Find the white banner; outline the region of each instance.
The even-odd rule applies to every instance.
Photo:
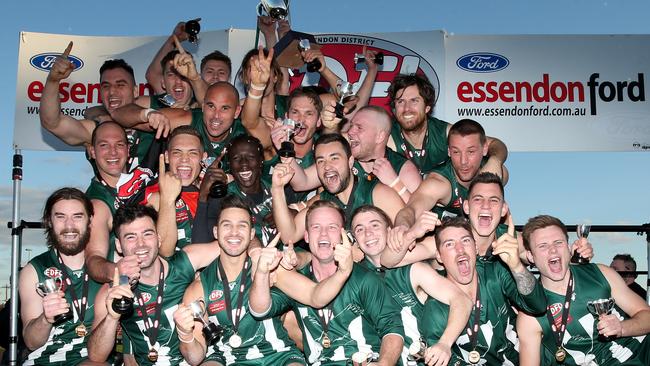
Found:
[[[453,35],[448,37],[445,47],[447,57],[445,99],[447,121],[463,118],[475,119],[484,125],[489,135],[498,137],[506,143],[511,151],[629,151],[650,149],[650,109],[645,82],[650,73],[650,35],[621,36],[475,36]]]

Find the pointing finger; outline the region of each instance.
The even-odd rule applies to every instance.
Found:
[[[113,279],[113,283],[112,287],[114,287],[119,285],[119,271],[117,267],[118,266],[115,266],[114,271]]]
[[[71,50],[73,46],[73,42],[71,40],[68,45],[64,51],[61,56],[65,58],[67,58],[70,54]]]
[[[351,245],[347,232],[344,228],[341,228],[341,232],[342,244],[347,247],[351,246]]]
[[[165,159],[164,154],[160,154],[159,157],[159,176],[160,176],[164,175],[166,171],[165,164]]]
[[[280,233],[276,234],[276,235],[267,246],[268,247],[275,247],[279,241],[280,239]]]
[[[509,208],[507,215],[507,222],[508,228],[507,232],[510,236],[514,236],[515,232],[515,227],[512,215],[510,210]]]
[[[179,52],[181,54],[186,54],[186,53],[183,47],[180,42],[176,36],[177,35],[173,35],[174,45],[175,43],[176,48]]]

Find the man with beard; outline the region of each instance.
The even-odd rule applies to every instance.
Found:
[[[221,248],[221,256],[207,267],[185,292],[184,303],[173,313],[181,343],[180,348],[187,361],[192,364],[217,365],[304,365],[304,357],[288,337],[279,316],[262,321],[256,320],[249,308],[248,298],[252,292],[253,277],[262,271],[266,271],[268,289],[268,272],[279,263],[282,256],[275,247],[278,237],[254,259],[249,256],[251,240],[254,234],[248,204],[236,196],[228,195],[223,200],[223,206],[216,224],[213,228]],[[349,243],[346,248],[339,248],[340,272],[318,285],[295,271],[287,271],[281,268],[274,271],[276,286],[298,298],[303,303],[318,307],[324,306],[334,298],[349,276],[352,264]],[[215,345],[207,345],[203,333],[203,324],[199,319],[195,319],[187,305],[198,299],[204,301],[208,321],[223,327],[224,333]]]
[[[88,351],[89,359],[95,362],[104,362],[110,353],[115,339],[116,330],[119,322],[131,343],[131,351],[139,365],[177,365],[183,360],[178,347],[178,340],[172,315],[181,300],[185,289],[195,278],[195,271],[208,265],[220,254],[219,243],[190,245],[166,259],[159,256],[158,250],[160,243],[156,228],[157,213],[153,208],[142,205],[127,205],[117,210],[114,219],[117,249],[126,257],[136,257],[139,272],[127,281],[133,284],[133,291],[128,283],[120,285],[120,278],[117,268],[114,272],[112,288],[107,283],[100,289],[95,299],[96,313],[93,325],[93,331],[88,342]],[[129,298],[134,299],[131,315],[120,316],[112,306],[114,299]]]
[[[90,332],[94,317],[94,298],[101,285],[89,278],[85,269],[84,250],[90,236],[90,223],[93,213],[93,207],[89,199],[80,190],[73,188],[62,188],[53,193],[46,201],[43,218],[49,250],[33,259],[21,270],[19,278],[19,292],[21,303],[21,316],[23,324],[23,335],[26,346],[32,351],[24,365],[44,364],[53,365],[74,365],[82,363],[87,357],[86,335]],[[42,300],[37,291],[37,285],[48,280],[57,282],[62,287],[57,291],[43,295]]]
[[[536,317],[519,313],[517,321],[517,329],[520,339],[521,365],[540,365],[540,355],[554,359],[559,365],[650,365],[650,347],[647,335],[650,331],[650,306],[630,289],[614,270],[602,264],[571,265],[567,230],[559,219],[545,214],[529,219],[523,230],[524,243],[529,260],[539,269],[541,283],[548,299],[547,313]],[[604,312],[593,313],[599,307],[593,305],[596,301],[602,303]]]
[[[510,221],[507,233],[498,238],[492,245],[493,253],[501,259],[505,265],[494,262],[476,260],[476,246],[469,223],[465,218],[457,217],[443,219],[441,226],[435,230],[435,239],[438,251],[437,260],[444,266],[446,277],[472,299],[474,305],[467,324],[466,333],[459,337],[452,348],[452,355],[451,365],[455,362],[494,365],[518,365],[518,355],[516,349],[513,329],[514,325],[510,321],[513,310],[511,304],[517,307],[520,313],[524,311],[536,314],[544,313],[546,302],[543,289],[536,279],[525,267],[519,258],[517,241],[514,237],[514,224]],[[428,299],[424,306],[420,330],[429,345],[438,341],[446,325],[443,321],[450,310],[447,306],[434,299]],[[427,350],[425,357],[427,363],[430,359],[431,350]]]
[[[435,100],[435,91],[433,86],[425,76],[417,74],[401,75],[396,76],[388,90],[391,106],[396,120],[391,129],[391,140],[388,146],[413,161],[423,175],[427,174],[447,160],[447,140],[451,125],[432,116]],[[487,154],[490,158],[487,163],[490,171],[500,171],[507,157],[507,148],[499,139],[487,138]]]
[[[401,356],[402,364],[406,365],[411,345],[420,341],[420,336],[418,325],[424,303],[429,296],[449,306],[450,310],[446,329],[431,352],[431,358],[436,365],[446,365],[451,356],[451,346],[465,328],[472,306],[472,301],[461,290],[448,280],[438,274],[431,265],[421,260],[428,260],[436,250],[428,251],[421,246],[408,253],[398,268],[388,269],[381,265],[382,253],[389,250],[386,245],[388,230],[392,225],[387,215],[375,206],[361,206],[353,212],[351,227],[354,238],[365,255],[365,259],[360,264],[369,270],[377,273],[384,281],[391,296],[401,309],[400,314],[405,332],[404,346]]]
[[[379,277],[357,264],[353,264],[351,275],[335,299],[329,304],[321,309],[300,304],[299,299],[292,299],[289,294],[270,294],[268,273],[261,272],[255,275],[254,286],[257,290],[250,300],[251,310],[259,316],[272,317],[283,313],[288,309],[293,309],[299,321],[303,336],[304,351],[309,364],[347,365],[354,353],[361,353],[365,355],[378,354],[375,365],[397,365],[403,345],[404,330],[399,317],[399,309]],[[345,245],[344,216],[340,207],[329,201],[318,200],[307,209],[304,238],[308,243],[312,255],[310,264],[299,271],[314,281],[321,282],[337,274],[339,270],[335,258],[336,247]]]
[[[348,226],[353,210],[362,205],[376,205],[393,218],[404,205],[398,194],[392,189],[376,180],[371,181],[360,179],[352,174],[354,159],[351,154],[350,145],[342,135],[336,134],[325,134],[318,139],[314,147],[318,176],[324,189],[319,195],[319,199],[333,202],[344,211],[344,221]],[[305,228],[305,209],[293,217],[289,210],[284,192],[284,186],[293,178],[294,171],[288,163],[275,165],[272,181],[273,214],[278,230],[282,236],[282,241],[286,243],[295,243],[302,238]]]
[[[479,123],[468,119],[464,119],[455,123],[449,130],[449,139],[448,154],[451,160],[434,170],[422,183],[411,197],[407,206],[399,212],[395,220],[394,239],[399,241],[401,234],[415,222],[416,218],[424,212],[430,210],[437,214],[439,218],[462,215],[463,202],[467,196],[467,188],[472,180],[481,170],[488,148],[487,142],[484,130]]]

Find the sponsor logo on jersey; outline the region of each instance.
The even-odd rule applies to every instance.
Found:
[[[35,68],[42,71],[49,72],[55,61],[57,57],[61,55],[61,53],[43,53],[30,57],[30,64]],[[84,63],[81,59],[73,55],[69,55],[68,59],[73,65],[73,71],[77,71],[83,67]]]
[[[508,67],[510,61],[505,57],[495,53],[472,53],[459,57],[456,62],[457,66],[465,71],[479,73],[489,73],[502,70]]]
[[[214,290],[210,293],[209,298],[210,299],[208,300],[213,301],[217,300],[221,298],[223,294],[223,291],[219,290]]]
[[[150,293],[145,292],[143,293],[142,294],[142,298],[145,304],[149,302],[152,296]]]
[[[226,307],[225,300],[221,300],[216,302],[211,303],[208,307],[208,313],[212,315],[222,311],[226,309]]]

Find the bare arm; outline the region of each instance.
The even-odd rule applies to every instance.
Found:
[[[287,204],[284,191],[284,187],[293,176],[293,171],[289,165],[284,163],[275,164],[272,177],[272,186],[271,190],[272,196],[272,206],[273,216],[277,229],[281,234],[281,240],[285,243],[296,243],[302,238],[305,228],[304,217],[305,219],[305,210],[301,211],[294,217]]]
[[[157,201],[159,215],[157,223],[157,230],[160,237],[160,242],[159,253],[166,258],[174,254],[178,238],[178,234],[176,218],[176,201],[182,190],[182,184],[181,180],[170,172],[166,172],[165,159],[162,153],[159,157],[159,192],[153,198],[153,202]]]
[[[378,183],[373,190],[372,195],[374,204],[381,209],[394,221],[399,211],[405,207],[404,203],[397,193],[389,187],[381,183]]]
[[[263,47],[258,47],[258,57],[251,60],[248,72],[250,77],[250,89],[244,103],[242,118],[242,123],[248,132],[259,139],[262,145],[265,150],[273,149],[273,144],[271,138],[271,131],[269,127],[261,116],[262,102],[263,95],[271,75],[271,63],[273,58],[274,52],[273,48],[270,48],[268,56],[264,56]]]
[[[394,365],[398,362],[403,346],[403,338],[396,334],[386,334],[382,339],[380,350],[378,365]]]
[[[378,65],[374,61],[377,52],[371,50],[367,50],[364,46],[363,52],[366,62],[367,69],[367,73],[361,85],[356,94],[359,98],[359,101],[357,103],[357,109],[367,105],[370,99],[378,71]]]
[[[612,295],[617,305],[631,317],[623,321],[619,321],[620,325],[615,324],[618,319],[615,315],[611,315],[602,316],[597,327],[605,336],[614,335],[618,337],[631,337],[645,335],[650,333],[650,306],[627,286],[619,274],[609,267],[599,264],[598,266],[610,285]]]
[[[420,216],[422,212],[431,210],[436,204],[448,202],[451,196],[451,185],[447,179],[437,174],[433,173],[428,176],[420,185],[416,191],[411,196],[408,205],[399,212],[394,220],[395,226],[404,226],[408,228],[415,224],[416,219]]]
[[[20,310],[23,327],[23,339],[28,349],[34,350],[44,345],[47,341],[53,326],[53,316],[67,312],[62,292],[51,294],[42,299],[40,297],[36,291],[36,285],[38,278],[34,268],[30,263],[20,271],[19,282]]]
[[[184,32],[185,22],[179,22],[175,27],[172,33],[165,41],[152,60],[147,69],[145,75],[147,81],[153,88],[156,95],[164,92],[162,86],[163,72],[161,62],[164,57],[170,52],[174,50],[175,46],[173,36],[175,35],[181,42],[187,39],[187,33]]]
[[[519,311],[516,324],[517,332],[519,339],[519,344],[520,366],[536,366],[540,365],[540,351],[542,339],[542,330],[539,324],[535,318],[528,315],[521,311]]]
[[[113,272],[116,267],[115,263],[110,262],[106,259],[108,254],[110,233],[112,229],[112,215],[109,209],[104,202],[94,199],[92,201],[94,210],[94,214],[92,220],[92,229],[90,235],[90,239],[85,249],[85,261],[89,275],[96,281],[102,283],[109,282],[113,276]]]
[[[202,332],[203,325],[201,322],[194,319],[189,310],[187,305],[198,299],[203,299],[204,296],[200,278],[196,278],[186,290],[183,298],[183,302],[174,313],[174,318],[180,342],[178,347],[186,361],[192,365],[199,365],[205,358],[207,347],[205,339]]]
[[[291,188],[298,192],[305,191],[310,191],[322,185],[319,179],[317,174],[316,165],[314,164],[305,169],[302,168],[295,160],[296,159],[291,159],[290,164],[294,172],[294,175],[290,182]]]
[[[192,244],[185,247],[183,249],[186,253],[195,271],[207,266],[215,260],[220,254],[220,246],[216,240],[209,243],[204,243]]]

